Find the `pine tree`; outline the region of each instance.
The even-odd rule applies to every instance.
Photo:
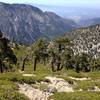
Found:
[[[9,62],[11,64],[16,64],[17,63],[17,59],[16,56],[15,56],[13,51],[9,45],[9,40],[8,39],[3,37],[3,34],[0,30],[0,69],[1,73],[3,73],[5,65],[5,63]]]

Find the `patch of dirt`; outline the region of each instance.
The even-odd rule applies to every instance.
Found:
[[[23,74],[23,76],[29,77],[33,77],[31,76],[35,77],[37,75],[33,74]]]
[[[69,77],[69,78],[74,80],[79,81],[91,80],[91,78],[81,78]]]

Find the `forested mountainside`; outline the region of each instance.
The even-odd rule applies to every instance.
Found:
[[[26,44],[30,44],[32,43],[40,37],[52,38],[53,37],[64,34],[64,32],[68,31],[76,27],[76,25],[73,21],[64,19],[54,13],[50,12],[44,12],[38,8],[34,7],[30,5],[22,4],[10,4],[0,3],[0,29],[5,35],[7,37],[11,40],[13,40],[19,43]]]
[[[70,36],[73,42],[74,46],[73,49],[74,47],[74,52],[77,53],[85,52],[91,54],[93,55],[91,56],[100,57],[100,25],[98,24],[99,25],[89,26],[91,27],[82,28],[74,30],[71,32],[70,31],[69,38]]]

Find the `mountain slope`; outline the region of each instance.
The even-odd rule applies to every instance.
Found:
[[[91,27],[82,28],[74,30],[69,34],[72,40],[74,45],[73,50],[76,52],[74,53],[79,53],[84,52],[88,53],[95,57],[100,57],[100,25],[98,24],[99,25],[89,26]]]
[[[92,19],[91,19],[87,21],[86,20],[86,25],[89,25],[87,26],[92,25],[100,24],[100,18],[94,18]]]
[[[46,37],[50,38],[56,36],[61,35],[65,32],[70,30],[74,28],[76,25],[73,21],[67,20],[64,19],[58,16],[54,13],[50,12],[44,12],[37,8],[30,5],[20,4],[10,4],[0,3],[0,30],[4,33],[6,34],[4,35],[12,40],[14,39],[16,42],[26,44],[30,44],[34,42],[37,38],[42,37]]]

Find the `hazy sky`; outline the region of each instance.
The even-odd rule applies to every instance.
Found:
[[[86,6],[95,6],[95,7],[100,5],[100,0],[0,0],[0,2],[14,3],[32,3],[39,4],[52,5],[63,5],[64,6],[68,5],[73,6],[73,5],[78,6],[80,5],[81,7],[81,5]]]

